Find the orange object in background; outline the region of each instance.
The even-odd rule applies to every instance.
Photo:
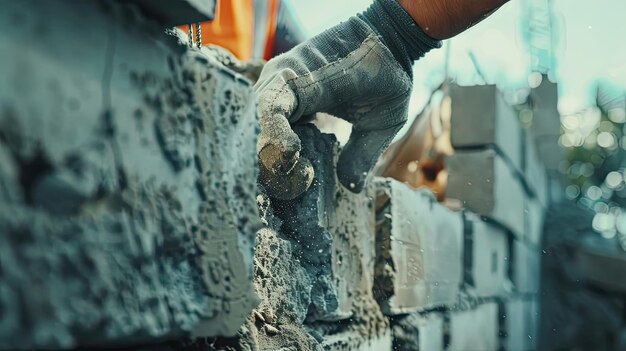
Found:
[[[384,152],[374,170],[374,174],[395,179],[415,188],[429,188],[441,203],[445,200],[445,191],[447,184],[447,172],[445,168],[445,157],[452,154],[453,150],[450,140],[450,131],[451,101],[449,96],[442,90],[437,90],[432,96],[429,104],[415,120],[408,131],[402,138],[395,142]]]
[[[255,35],[255,12],[254,0],[217,0],[214,20],[200,23],[201,35],[203,45],[211,44],[220,46],[230,51],[240,60],[249,60],[253,58],[253,45],[255,40],[265,40],[263,56],[266,60],[270,58],[273,51],[274,36],[276,29],[278,6],[279,0],[264,0],[264,6],[255,10],[265,12],[257,15],[266,16],[263,28],[257,28],[256,31],[264,31]],[[181,30],[187,32],[188,26],[179,26]]]

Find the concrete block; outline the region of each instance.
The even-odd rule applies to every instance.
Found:
[[[521,293],[528,294],[538,293],[539,289],[540,271],[539,272],[540,259],[539,248],[517,240],[513,240],[512,267],[512,281],[517,291]]]
[[[504,302],[500,305],[500,317],[502,324],[501,337],[503,348],[508,351],[523,351],[528,350],[528,338],[524,336],[527,332],[527,307],[523,300],[517,299]]]
[[[542,137],[536,137],[536,144],[538,152],[546,170],[551,171],[558,172],[559,163],[565,158],[565,149],[559,145],[558,136],[546,136]]]
[[[464,214],[465,236],[464,261],[465,265],[465,282],[469,285],[473,287],[473,292],[479,297],[492,297],[502,295],[506,293],[510,284],[508,278],[508,273],[510,261],[509,256],[508,234],[502,229],[471,213],[467,212]]]
[[[531,198],[527,198],[525,202],[525,208],[524,212],[525,220],[525,236],[530,243],[536,246],[540,247],[542,242],[543,234],[543,227],[545,215],[545,209],[539,201]]]
[[[374,293],[385,314],[408,313],[456,302],[462,277],[462,223],[461,214],[452,212],[438,203],[429,190],[415,190],[400,182],[386,178],[375,178],[374,185],[376,192],[376,218],[377,222],[375,284]]]
[[[539,341],[539,337],[541,318],[541,313],[539,299],[535,297],[527,301],[530,306],[530,319],[528,332],[529,346],[530,350],[538,349]]]
[[[525,162],[523,171],[525,179],[533,198],[540,203],[546,210],[549,204],[550,195],[548,189],[548,176],[544,165],[539,156],[535,142],[531,131],[526,131],[525,135],[524,158]]]
[[[537,304],[535,299],[528,300],[516,298],[505,302],[501,306],[500,317],[504,324],[504,331],[502,338],[504,349],[508,351],[524,351],[537,349],[537,330],[538,312],[536,309]]]
[[[556,83],[553,83],[544,78],[541,84],[536,88],[532,90],[531,95],[533,111],[532,128],[533,135],[538,138],[551,137],[560,135],[561,128],[560,117],[558,110],[558,87]]]
[[[412,351],[417,350],[440,351],[444,351],[444,338],[443,333],[444,325],[443,316],[435,312],[424,314],[414,313],[404,316],[396,317],[392,319],[393,347],[393,351]]]
[[[369,256],[369,274],[364,266],[355,266],[360,262],[366,262],[358,240],[363,240],[362,234],[367,231],[355,228],[351,223],[360,216],[345,212],[344,204],[364,214],[367,212],[352,202],[349,206],[340,199],[328,212],[336,210],[339,218],[341,213],[347,218],[340,220],[344,227],[343,231],[333,228],[332,232],[350,239],[354,247],[342,252],[341,259],[332,251],[333,260],[340,261],[337,266],[327,263],[322,265],[333,268],[330,272],[322,270],[311,271],[311,265],[303,263],[302,240],[296,239],[284,230],[275,231],[282,226],[280,221],[274,214],[268,200],[260,195],[259,200],[263,221],[269,226],[258,231],[255,258],[255,288],[262,301],[246,326],[250,329],[254,346],[260,350],[279,350],[283,349],[314,350],[325,347],[326,349],[365,350],[390,349],[389,324],[372,297],[371,274],[373,267],[373,252]],[[318,320],[330,316],[310,313],[317,308],[312,298],[318,298],[314,283],[319,272],[323,274],[332,274],[329,285],[337,294],[338,307],[343,308],[349,313],[349,320],[336,323]],[[357,267],[358,269],[341,271],[338,267]],[[338,316],[335,309],[329,312]],[[342,279],[346,282],[339,284],[338,279]],[[322,140],[325,136],[315,135]],[[306,141],[315,140],[304,137]],[[349,296],[344,292],[349,291]],[[346,285],[350,285],[347,291]]]
[[[449,316],[450,324],[449,332],[450,334],[450,342],[446,350],[454,351],[475,350],[497,350],[499,346],[499,340],[498,335],[499,331],[498,312],[498,307],[496,303],[487,303],[478,306],[472,310],[451,312]]]
[[[451,141],[454,149],[473,148],[480,146],[494,146],[502,151],[506,158],[510,160],[518,170],[522,169],[523,160],[522,155],[522,130],[516,112],[504,99],[502,95],[494,85],[462,87],[453,84],[450,88],[450,96],[452,100],[451,127]]]
[[[295,244],[283,237],[274,230],[268,227],[260,230],[257,235],[254,270],[255,268],[254,280],[255,290],[259,296],[261,301],[256,310],[263,315],[268,323],[301,325],[304,321],[311,301],[311,279],[296,257]]]
[[[298,252],[297,257],[312,279],[311,303],[308,320],[336,321],[351,317],[353,300],[359,291],[370,293],[373,279],[374,241],[373,206],[367,189],[359,194],[353,194],[341,186],[336,177],[335,166],[338,153],[338,146],[333,135],[321,133],[313,124],[293,128],[301,139],[302,149],[301,154],[311,160],[315,173],[315,178],[309,190],[302,196],[291,201],[272,200],[277,216],[284,222],[280,231],[297,244]]]
[[[544,78],[540,86],[532,90],[531,99],[533,111],[532,128],[532,135],[534,139],[539,159],[547,170],[554,171],[558,171],[558,165],[564,159],[565,153],[564,148],[560,147],[558,142],[561,132],[561,126],[560,115],[558,111],[558,88],[557,84],[550,82],[548,79]]]
[[[322,342],[322,349],[328,351],[373,351],[392,350],[392,337],[391,330],[389,328],[379,333],[379,334],[364,338],[364,336],[359,334],[359,332],[353,329],[347,331],[325,336]]]
[[[519,180],[508,166],[494,150],[483,150],[481,151],[458,151],[447,158],[446,163],[449,174],[446,198],[460,200],[463,206],[474,213],[488,217],[505,226],[517,236],[521,238],[524,232],[524,204],[525,194]]]
[[[256,119],[253,92],[248,82],[231,72],[212,63],[211,58],[178,46],[174,39],[164,34],[162,27],[142,19],[117,2],[69,1],[42,2],[28,1],[7,2],[0,13],[0,52],[5,53],[0,60],[0,138],[20,180],[18,193],[0,198],[0,310],[4,311],[0,325],[0,348],[68,348],[78,346],[145,343],[192,334],[204,336],[234,335],[258,301],[252,287],[252,264],[255,234],[260,225],[257,207]],[[14,174],[0,171],[1,183],[16,188]]]

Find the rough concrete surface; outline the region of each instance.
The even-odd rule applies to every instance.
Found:
[[[511,288],[508,275],[510,262],[509,239],[505,231],[475,214],[464,212],[465,240],[464,259],[465,281],[471,288],[476,297],[494,297],[508,294]]]
[[[302,148],[301,154],[310,160],[315,170],[315,179],[307,192],[293,201],[274,200],[274,206],[278,217],[283,221],[281,232],[297,243],[299,249],[298,258],[310,276],[312,282],[311,303],[308,320],[339,320],[351,317],[352,299],[363,284],[371,284],[371,271],[373,267],[373,214],[370,200],[366,192],[355,195],[348,192],[336,180],[335,169],[337,146],[334,136],[321,133],[313,124],[294,127],[301,140]]]
[[[263,195],[259,196],[262,218],[268,227],[258,232],[255,261],[255,286],[262,302],[249,320],[255,345],[260,350],[292,349],[297,350],[369,350],[388,349],[391,344],[389,328],[372,295],[374,252],[374,234],[372,201],[367,191],[356,195],[341,186],[336,178],[335,171],[338,149],[335,137],[320,132],[314,125],[310,124],[293,127],[302,142],[302,156],[310,159],[316,173],[312,185],[301,197],[288,201],[273,199]]]
[[[446,159],[446,164],[449,174],[446,195],[449,199],[461,200],[462,206],[475,213],[490,218],[505,226],[519,238],[524,238],[524,202],[526,195],[520,181],[502,158],[494,150],[486,149],[478,151],[457,151]]]
[[[415,190],[400,182],[387,178],[375,178],[374,185],[376,192],[376,218],[377,222],[375,284],[374,293],[384,312],[391,315],[395,314],[408,313],[456,302],[462,277],[462,238],[463,232],[461,214],[452,212],[438,203],[429,190]]]
[[[525,237],[530,244],[537,246],[541,246],[543,235],[543,228],[545,216],[545,211],[543,206],[537,199],[527,198],[524,206],[525,228]]]
[[[556,83],[552,83],[545,76],[539,87],[535,88],[530,95],[533,115],[532,122],[532,132],[539,157],[546,169],[550,171],[557,171],[559,163],[564,157],[564,149],[560,147],[558,142],[561,132],[561,126],[560,115],[557,108],[558,102],[558,87]]]
[[[451,143],[455,149],[473,149],[487,146],[501,150],[505,157],[513,163],[518,171],[522,171],[523,159],[523,145],[522,130],[515,110],[504,99],[501,93],[495,85],[490,85],[466,87],[451,85],[450,90],[450,96],[452,100],[451,123]]]
[[[444,323],[442,314],[435,312],[425,314],[413,313],[392,318],[393,346],[393,351],[414,351],[418,350],[431,351],[444,351]]]
[[[540,271],[539,272],[540,258],[540,250],[538,247],[526,244],[515,239],[512,244],[512,276],[511,278],[515,287],[518,292],[528,294],[538,293],[539,289]]]
[[[500,342],[499,337],[498,306],[494,302],[480,305],[471,310],[451,312],[449,316],[449,344],[446,349],[450,351],[481,350],[497,350]]]
[[[318,342],[304,330],[302,325],[310,302],[310,294],[311,288],[310,279],[295,257],[290,241],[280,238],[277,233],[268,228],[260,230],[257,237],[257,252],[255,262],[255,289],[262,302],[249,319],[254,326],[249,329],[256,331],[254,343],[260,350],[275,350],[292,347],[297,350],[320,350]]]
[[[539,202],[542,207],[542,213],[548,207],[550,199],[548,177],[545,167],[544,167],[531,132],[529,130],[525,131],[524,158],[524,168],[523,172],[530,191],[531,191],[533,200]]]
[[[324,343],[324,350],[333,351],[369,351],[392,350],[392,341],[391,332],[388,330],[372,336],[369,339],[365,338],[357,332],[350,330],[349,331],[325,337]]]
[[[201,54],[189,52],[164,35],[162,31],[117,3],[102,1],[79,2],[63,0],[52,2],[26,1],[6,2],[0,12],[0,107],[0,154],[2,158],[0,209],[0,311],[0,343],[2,348],[62,347],[144,342],[192,333],[203,336],[234,334],[257,301],[252,289],[252,264],[254,236],[260,225],[255,199],[257,171],[255,153],[256,123],[249,84]]]
[[[273,203],[276,210],[276,214],[283,222],[280,231],[293,240],[298,246],[297,257],[311,278],[312,289],[311,294],[310,318],[333,319],[343,319],[350,316],[350,301],[345,299],[347,295],[337,287],[333,278],[334,272],[332,263],[334,238],[329,229],[330,220],[329,216],[332,215],[335,191],[333,156],[336,141],[334,137],[327,134],[322,135],[313,125],[305,125],[294,128],[301,140],[302,146],[301,155],[311,161],[315,173],[315,177],[311,186],[303,195],[292,201],[282,201],[275,199]]]
[[[500,306],[500,317],[503,322],[504,328],[502,336],[504,348],[508,351],[520,351],[533,350],[537,349],[537,343],[538,321],[539,317],[537,309],[537,299],[526,299],[518,297],[504,302]]]

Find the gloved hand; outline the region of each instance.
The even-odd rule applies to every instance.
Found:
[[[262,179],[270,189],[282,188],[278,197],[285,199],[295,198],[307,189],[312,178],[312,169],[307,161],[299,157],[300,141],[289,125],[304,116],[319,112],[325,112],[353,123],[351,135],[339,158],[337,172],[339,181],[352,192],[360,192],[364,186],[367,175],[380,155],[407,120],[407,107],[412,85],[412,63],[431,49],[440,46],[440,42],[425,35],[408,14],[393,0],[375,0],[368,10],[326,31],[286,53],[271,60],[265,66],[255,87],[258,98],[258,113],[261,128],[257,148],[261,164]]]

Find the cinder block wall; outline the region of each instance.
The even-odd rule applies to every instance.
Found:
[[[533,350],[539,313],[537,306],[539,247],[549,182],[535,149],[533,132],[521,129],[513,109],[505,103],[494,87],[453,88],[452,142],[456,153],[448,159],[449,183],[447,194],[455,210],[438,203],[428,190],[416,190],[390,179],[374,179],[362,194],[352,194],[338,183],[335,172],[338,150],[336,139],[311,125],[294,127],[302,141],[302,154],[311,160],[316,174],[311,190],[295,201],[271,200],[257,184],[256,135],[258,130],[250,82],[218,64],[208,52],[187,49],[163,33],[163,28],[122,3],[107,1],[40,1],[7,1],[0,17],[0,126],[0,349],[128,346],[134,349],[188,350]]]
[[[201,336],[234,335],[257,302],[252,283],[255,233],[261,226],[256,203],[257,164],[255,150],[257,127],[251,84],[196,52],[187,51],[157,25],[118,1],[11,1],[3,3],[0,15],[0,187],[0,349],[59,348],[145,344],[192,334]]]

